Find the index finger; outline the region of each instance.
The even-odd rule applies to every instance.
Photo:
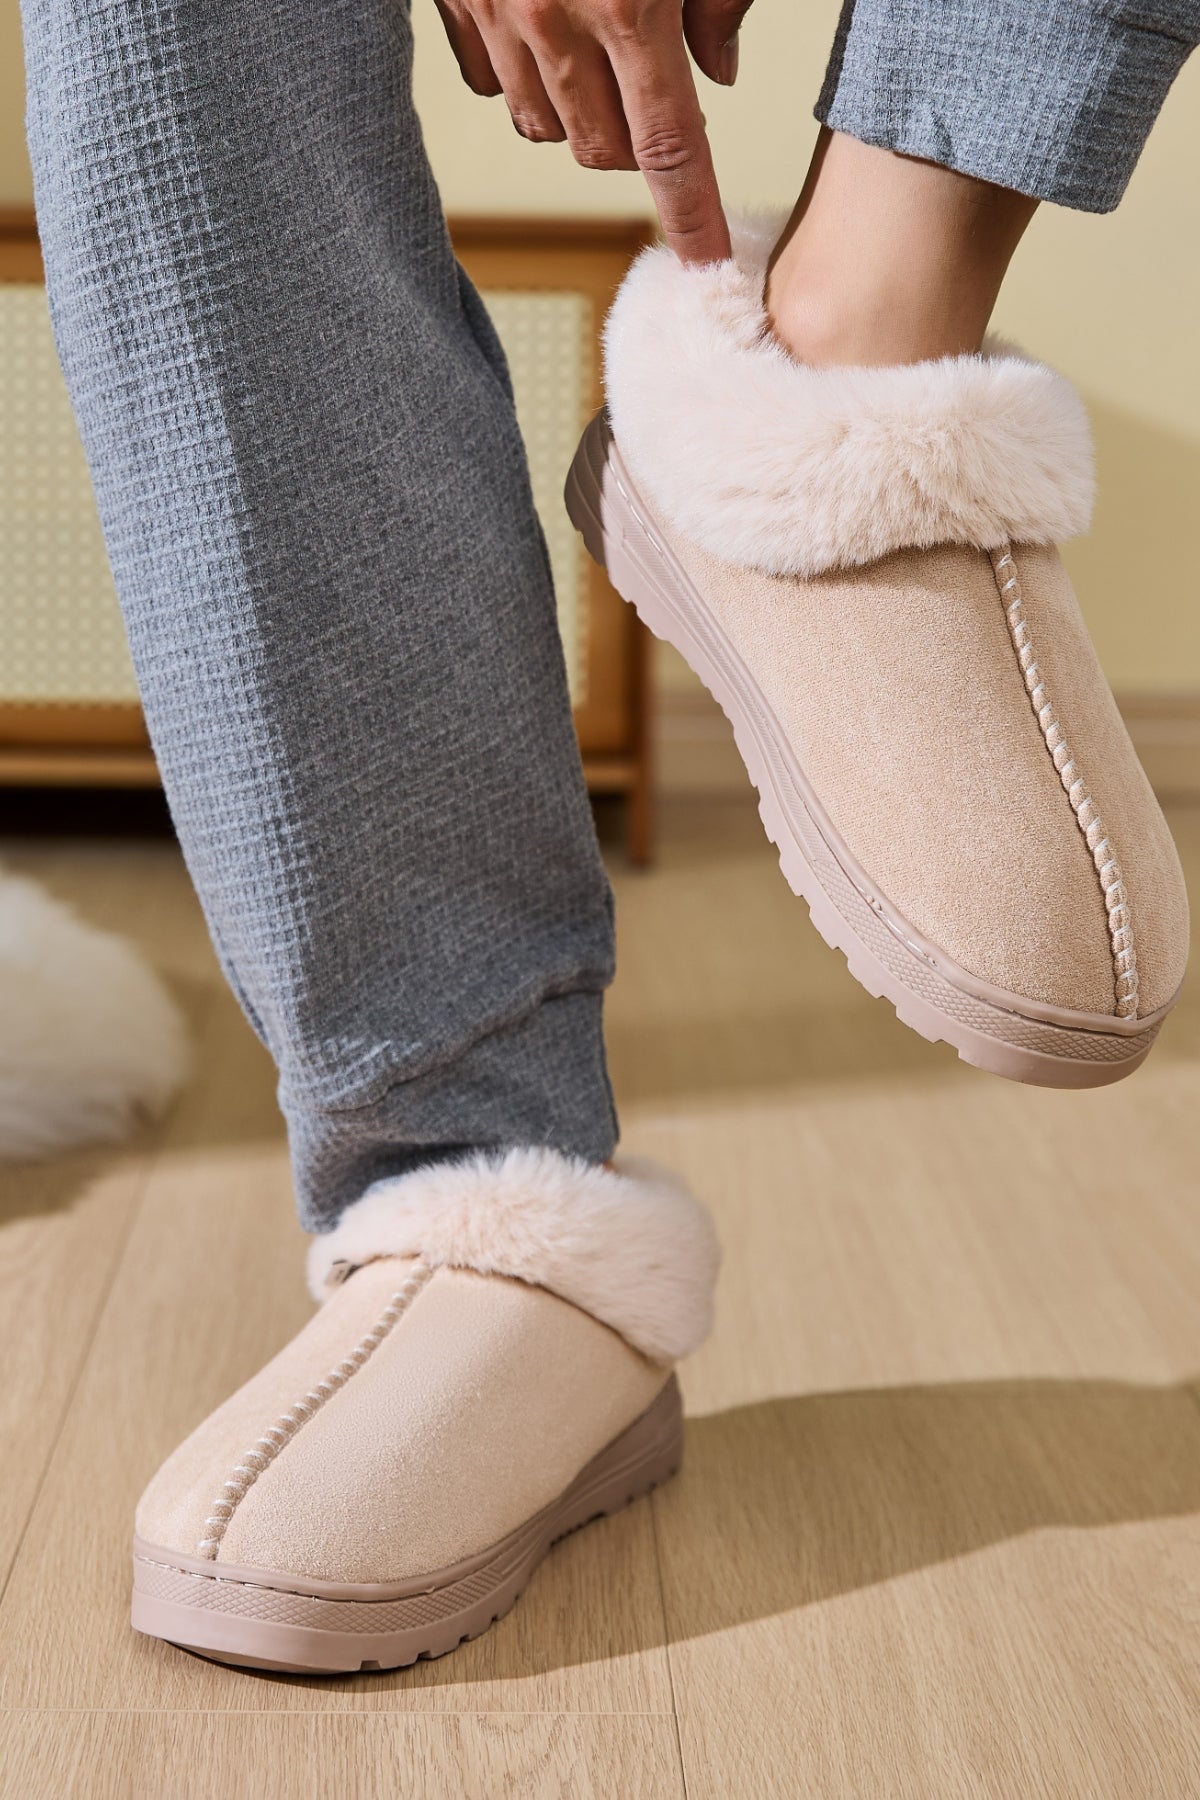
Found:
[[[683,263],[706,263],[730,257],[731,245],[702,115],[683,38],[681,12],[669,8],[663,26],[649,32],[623,33],[607,40],[605,46],[619,87],[635,158],[648,184],[666,241]]]

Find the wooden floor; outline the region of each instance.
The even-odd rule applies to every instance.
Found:
[[[664,1492],[560,1545],[514,1612],[482,1640],[433,1665],[339,1681],[240,1674],[133,1635],[126,1624],[130,1514],[141,1485],[182,1434],[275,1349],[308,1313],[270,1067],[221,984],[176,854],[163,844],[11,844],[7,858],[141,939],[185,999],[198,1036],[197,1078],[166,1127],[130,1148],[7,1173],[0,1198],[0,1529],[3,1701],[0,1790],[6,1799],[375,1796],[735,1800],[776,1796],[1166,1800],[1200,1795],[1200,983],[1143,1071],[1118,1088],[1084,1096],[1027,1090],[977,1074],[915,1038],[857,988],[784,888],[748,802],[681,800],[666,812],[661,865],[649,875],[618,874],[622,970],[611,1004],[611,1053],[629,1147],[681,1168],[718,1215],[727,1251],[715,1337],[683,1372],[689,1417],[685,1473]],[[1194,879],[1200,872],[1200,816],[1175,819]]]

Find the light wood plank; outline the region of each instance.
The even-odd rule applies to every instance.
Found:
[[[681,1167],[717,1212],[727,1250],[716,1335],[685,1372],[690,1418],[684,1479],[655,1498],[689,1795],[989,1795],[1187,1797],[1200,1790],[1200,1413],[1183,1377],[1200,1367],[1195,1133],[1197,1037],[1193,1002],[1136,1079],[1090,1096],[1037,1092],[988,1079],[922,1044],[854,990],[840,962],[810,932],[742,810],[722,838],[711,806],[679,811],[658,882],[623,890],[623,984],[612,1009],[612,1034],[630,1144]],[[1195,868],[1197,834],[1185,818],[1180,834]]]
[[[0,1582],[2,1589],[60,1427],[67,1403],[85,1354],[147,1171],[137,1158],[84,1153],[39,1166],[0,1169],[0,1366],[5,1374],[0,1389]]]
[[[387,1795],[419,1795],[422,1800],[505,1800],[681,1800],[684,1792],[672,1719],[558,1716],[304,1716],[109,1713],[17,1713],[0,1720],[0,1797],[11,1800],[53,1795],[55,1800],[275,1800],[374,1800]]]
[[[0,1414],[0,1588],[5,1582],[139,1198],[163,1135],[160,1128],[150,1128],[124,1147],[83,1150],[40,1163],[0,1166]],[[161,845],[23,845],[5,844],[5,867],[43,881],[93,923],[133,931],[185,999],[194,1024],[204,1009],[201,990],[185,976],[195,973],[196,920],[177,857]],[[173,946],[163,932],[168,920],[173,924]]]

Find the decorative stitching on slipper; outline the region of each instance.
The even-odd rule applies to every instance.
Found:
[[[1138,1006],[1138,976],[1131,913],[1121,865],[1060,724],[1039,669],[1015,559],[1010,548],[990,553],[996,582],[1033,710],[1096,869],[1106,909],[1114,972],[1115,1015],[1119,1017],[1136,1017]]]
[[[209,1533],[198,1545],[196,1555],[214,1561],[228,1525],[245,1494],[293,1437],[358,1370],[362,1368],[399,1320],[434,1272],[430,1264],[419,1259],[372,1328],[339,1364],[271,1425],[243,1456],[223,1485],[204,1523]]]

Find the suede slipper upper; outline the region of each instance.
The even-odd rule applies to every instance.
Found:
[[[567,482],[567,505],[589,548],[655,631],[678,647],[729,714],[787,878],[860,981],[926,1037],[949,1041],[966,1060],[1008,1077],[1059,1086],[1095,1086],[1129,1073],[1146,1055],[1182,983],[1188,939],[1187,895],[1174,846],[1101,669],[1055,543],[1086,528],[1093,498],[1092,448],[1083,404],[1063,377],[995,341],[980,355],[894,368],[804,368],[770,336],[762,300],[766,261],[780,222],[737,229],[732,262],[684,269],[664,246],[643,252],[616,299],[606,331],[607,410],[588,428]]]
[[[647,1491],[679,1466],[681,1410],[670,1361],[695,1347],[708,1331],[718,1254],[709,1216],[680,1185],[644,1164],[610,1173],[537,1149],[425,1168],[374,1188],[313,1246],[309,1272],[322,1307],[290,1345],[192,1433],[153,1478],[137,1509],[133,1622],[139,1630],[229,1661],[302,1670],[395,1666],[450,1649],[505,1611],[548,1546],[572,1528]]]

